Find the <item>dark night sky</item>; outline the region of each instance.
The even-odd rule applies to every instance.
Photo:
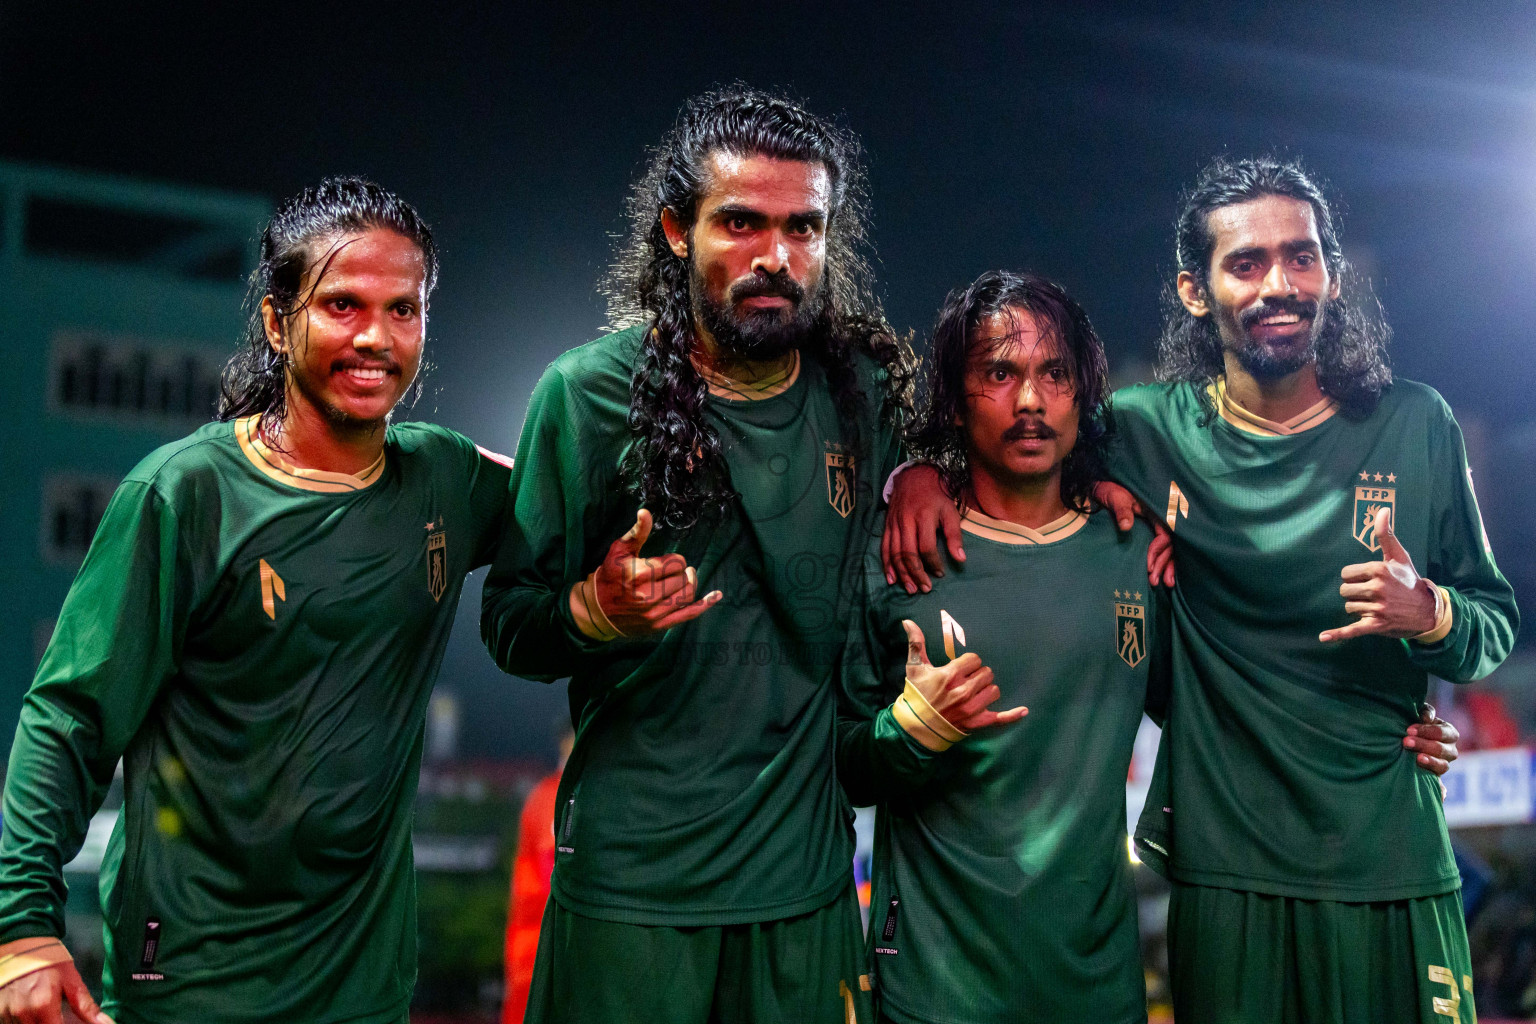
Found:
[[[1346,200],[1345,248],[1371,275],[1396,330],[1395,369],[1440,388],[1464,422],[1488,426],[1478,481],[1496,551],[1526,597],[1536,597],[1536,567],[1512,515],[1536,490],[1536,364],[1528,356],[1536,225],[1536,4],[1179,5],[1160,14],[1149,4],[982,4],[963,0],[926,9],[813,3],[530,7],[514,3],[435,13],[426,6],[192,6],[9,3],[0,8],[0,157],[281,196],[328,173],[365,173],[403,194],[427,214],[445,250],[442,284],[432,306],[429,395],[414,412],[465,431],[488,446],[511,450],[533,381],[556,353],[601,333],[603,308],[594,291],[631,177],[687,95],[732,78],[791,89],[816,110],[844,116],[868,149],[881,281],[892,322],[923,331],[946,291],[992,266],[1029,267],[1062,281],[1088,308],[1122,371],[1150,359],[1178,189],[1217,151],[1302,153]],[[471,586],[443,675],[468,701],[467,752],[542,750],[562,697],[532,684],[500,683],[473,633],[479,587]]]

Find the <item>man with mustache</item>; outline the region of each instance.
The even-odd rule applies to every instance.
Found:
[[[691,100],[635,188],[630,207],[634,228],[609,281],[615,321],[627,327],[557,358],[536,387],[518,446],[510,527],[485,588],[482,635],[504,670],[544,681],[568,676],[575,744],[559,788],[555,865],[526,1020],[650,1022],[869,1022],[870,1002],[852,874],[850,812],[834,772],[835,655],[846,633],[845,570],[872,534],[873,486],[893,466],[910,359],[874,303],[864,244],[863,175],[850,133],[778,97],[737,86]]]
[[[1405,745],[1425,768],[1444,771],[1441,730],[1415,723],[1430,674],[1457,682],[1481,678],[1508,656],[1519,623],[1511,589],[1497,569],[1477,510],[1460,431],[1445,402],[1429,387],[1393,378],[1384,359],[1388,330],[1353,286],[1330,205],[1299,163],[1264,158],[1214,161],[1186,196],[1176,230],[1177,283],[1158,351],[1161,383],[1117,392],[1110,471],[1173,530],[1179,582],[1173,593],[1173,690],[1163,758],[1137,835],[1144,857],[1164,860],[1173,888],[1168,929],[1175,1012],[1181,1024],[1238,1021],[1442,1021],[1474,1018],[1464,916],[1437,783],[1399,755]],[[929,491],[916,504],[934,506],[932,470],[903,475],[898,487]]]
[[[839,774],[855,803],[878,803],[871,920],[872,959],[882,1019],[897,1024],[937,1021],[1132,1024],[1146,1019],[1135,888],[1126,853],[1126,776],[1144,707],[1167,699],[1167,592],[1147,587],[1145,561],[1152,530],[1143,522],[1122,538],[1111,515],[1089,500],[1107,447],[1107,368],[1103,348],[1084,311],[1059,286],[1030,275],[990,272],[948,296],[933,333],[931,386],[911,436],[915,453],[939,467],[961,513],[969,554],[926,592],[887,586],[873,539],[863,572],[863,612],[853,624],[841,674],[851,701],[840,732]],[[986,692],[936,708],[921,691],[929,666],[925,636],[951,665],[980,658],[1005,704],[1029,705],[1029,718],[1014,726],[1024,708],[988,713]],[[900,723],[920,714],[927,729],[909,733]]]

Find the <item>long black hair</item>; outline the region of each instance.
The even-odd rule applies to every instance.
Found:
[[[1093,482],[1106,478],[1105,459],[1109,428],[1107,362],[1102,343],[1082,307],[1058,285],[1037,275],[989,270],[967,287],[951,290],[941,308],[933,330],[931,366],[917,419],[907,437],[913,455],[938,467],[947,492],[962,505],[969,498],[971,474],[962,418],[966,410],[966,373],[979,324],[991,316],[1022,310],[1035,319],[1043,337],[1051,337],[1058,345],[1069,372],[1079,415],[1078,438],[1062,466],[1061,497],[1068,508],[1088,512]],[[989,341],[993,345],[1007,345],[1011,336]]]
[[[672,252],[661,223],[662,210],[671,210],[681,224],[691,228],[708,182],[708,159],[716,153],[818,163],[827,169],[831,191],[820,309],[807,355],[823,367],[846,431],[857,445],[858,410],[865,399],[855,371],[855,353],[869,354],[883,369],[885,412],[899,418],[908,406],[915,361],[909,346],[888,325],[875,294],[869,260],[866,184],[858,140],[851,132],[786,98],[738,84],[711,90],[689,101],[635,183],[627,205],[630,228],[603,283],[613,328],[646,324],[643,353],[632,379],[628,425],[635,435],[620,463],[625,482],[660,522],[681,528],[725,512],[733,497],[719,440],[702,415],[707,386],[690,360],[694,329],[688,260]]]
[[[285,329],[303,311],[336,254],[342,236],[377,228],[390,229],[415,243],[423,256],[425,295],[429,297],[437,281],[438,257],[431,231],[415,209],[393,193],[372,182],[358,177],[331,177],[281,203],[260,237],[258,266],[252,274],[246,300],[248,314],[243,345],[229,360],[222,373],[217,418],[224,421],[253,414],[280,421],[286,413],[285,386],[289,353],[273,351],[267,339],[262,311],[262,299],[269,298]],[[422,381],[419,375],[411,399],[419,394]]]
[[[1218,208],[1275,195],[1307,202],[1314,212],[1323,258],[1331,278],[1340,284],[1339,298],[1321,300],[1322,324],[1318,340],[1317,371],[1321,391],[1339,403],[1343,413],[1355,419],[1369,415],[1393,381],[1386,350],[1391,332],[1369,283],[1360,279],[1342,253],[1335,213],[1318,181],[1297,161],[1268,156],[1245,159],[1217,158],[1202,171],[1193,187],[1184,194],[1176,226],[1176,271],[1191,273],[1203,291],[1207,291],[1215,241],[1208,215]],[[1157,374],[1160,381],[1210,384],[1224,372],[1223,347],[1212,316],[1196,317],[1183,307],[1174,284],[1164,287],[1165,322],[1158,343]],[[1201,401],[1208,402],[1201,386]]]

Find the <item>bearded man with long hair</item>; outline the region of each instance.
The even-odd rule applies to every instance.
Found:
[[[575,744],[559,788],[555,868],[526,1020],[535,1021],[868,1021],[870,1009],[852,875],[850,813],[834,772],[834,658],[845,634],[847,569],[871,531],[875,484],[892,468],[911,371],[909,350],[892,333],[875,301],[866,247],[865,187],[857,140],[845,129],[783,98],[736,85],[692,99],[653,155],[628,204],[632,227],[606,283],[616,332],[562,355],[534,391],[515,459],[513,520],[484,592],[482,635],[506,671],[544,681],[568,676]]]
[[[1446,403],[1429,387],[1392,376],[1384,353],[1389,334],[1377,304],[1342,255],[1335,212],[1312,175],[1297,160],[1215,160],[1186,194],[1176,228],[1176,272],[1159,349],[1159,383],[1118,392],[1112,474],[1164,517],[1173,534],[1181,581],[1174,601],[1175,657],[1167,746],[1137,840],[1174,883],[1168,928],[1175,1015],[1196,1024],[1239,1019],[1433,1022],[1445,1019],[1447,1006],[1474,1019],[1466,930],[1438,784],[1401,754],[1405,744],[1423,765],[1437,752],[1439,726],[1418,724],[1430,675],[1462,683],[1492,672],[1508,654],[1519,624],[1512,592],[1496,565],[1479,515],[1460,431]],[[1329,728],[1308,736],[1304,727],[1322,720]]]

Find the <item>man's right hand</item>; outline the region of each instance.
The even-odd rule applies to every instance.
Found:
[[[722,598],[722,591],[714,590],[695,601],[697,576],[684,557],[674,553],[648,558],[641,557],[640,552],[652,531],[653,519],[648,510],[640,509],[633,527],[611,545],[602,563],[588,581],[601,611],[616,632],[626,637],[634,637],[663,631],[696,618]]]
[[[959,514],[954,501],[946,494],[938,471],[933,466],[920,463],[906,467],[894,480],[881,547],[882,558],[887,584],[900,583],[909,594],[932,591],[931,575],[944,576],[943,561],[937,548],[937,535],[942,528],[950,555],[957,561],[964,561]]]
[[[78,1019],[88,1024],[113,1024],[112,1020],[96,1004],[72,962],[65,961],[19,977],[0,988],[0,1024],[64,1024]],[[66,1017],[61,1007],[66,1001],[74,1014]]]
[[[974,652],[968,652],[940,667],[933,666],[927,656],[924,634],[914,621],[902,620],[908,643],[905,690],[892,709],[899,725],[919,743],[931,750],[942,751],[975,729],[1016,722],[1029,712],[1023,705],[998,713],[988,707],[1002,695],[992,672]]]

